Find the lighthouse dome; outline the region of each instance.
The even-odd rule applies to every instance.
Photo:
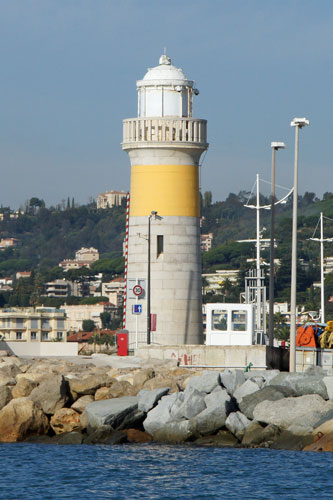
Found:
[[[142,84],[147,83],[152,80],[157,81],[165,80],[168,81],[178,81],[189,83],[182,69],[178,68],[171,64],[171,58],[164,53],[159,60],[159,65],[153,68],[149,68],[143,79]]]
[[[192,108],[193,92],[196,96],[196,91],[193,87],[194,81],[188,80],[182,69],[171,64],[171,59],[168,55],[164,54],[159,58],[159,65],[149,69],[142,80],[137,81],[138,95],[138,117],[152,116],[157,117],[173,116],[188,117],[192,116]]]

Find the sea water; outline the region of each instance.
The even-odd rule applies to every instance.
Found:
[[[158,445],[154,444],[109,446],[105,445],[54,445],[22,443],[20,444],[0,444],[1,473],[0,478],[0,500],[56,500],[69,499],[78,500],[181,499],[201,500],[210,499],[264,500],[275,499],[304,500],[333,499],[333,454],[268,450],[264,449],[241,449]]]

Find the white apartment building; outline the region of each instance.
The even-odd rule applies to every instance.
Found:
[[[201,251],[209,251],[212,247],[213,233],[207,233],[209,234],[204,234],[200,235],[200,243]]]
[[[124,278],[120,277],[114,279],[109,282],[102,283],[102,296],[108,297],[109,301],[117,308],[122,306],[123,302],[123,298],[125,286]]]
[[[99,260],[99,253],[97,249],[93,247],[87,248],[83,247],[75,253],[75,260],[81,262],[87,262],[91,263],[96,261]]]
[[[77,305],[65,305],[61,308],[65,311],[67,320],[67,331],[78,331],[82,330],[82,324],[84,320],[93,320],[97,328],[102,328],[102,322],[100,316],[101,313],[106,312],[112,313],[115,309],[114,305],[110,303],[103,303],[84,305],[83,304]]]
[[[333,272],[333,256],[326,256],[328,257],[324,257],[324,274],[327,274]]]
[[[25,342],[36,341],[40,342],[55,341],[66,341],[66,315],[64,310],[51,307],[38,307],[36,308],[31,307],[27,308],[8,308],[0,309],[0,334],[8,341],[16,341]]]
[[[108,191],[97,196],[97,208],[99,209],[103,209],[110,208],[114,206],[120,206],[122,202],[123,199],[126,198],[127,194],[125,191],[116,191],[112,190],[114,191]]]
[[[61,298],[65,298],[69,296],[78,296],[78,297],[82,296],[82,283],[72,282],[74,281],[68,281],[64,279],[57,279],[50,282],[44,283],[44,291],[43,295],[48,297]]]
[[[238,276],[238,270],[216,270],[215,273],[202,274],[202,277],[206,279],[207,285],[204,286],[204,293],[212,292],[217,293],[221,291],[221,287],[227,278],[231,283],[236,283]]]
[[[80,269],[81,267],[85,267],[90,268],[92,263],[99,260],[99,254],[98,250],[92,247],[88,248],[83,247],[75,253],[75,259],[65,259],[59,263],[59,267],[62,267],[64,271],[68,271],[70,269]]]

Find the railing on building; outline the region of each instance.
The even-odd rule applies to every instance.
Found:
[[[207,144],[207,120],[188,118],[134,118],[132,119],[127,119],[123,121],[123,144],[142,142],[195,143],[205,145]]]

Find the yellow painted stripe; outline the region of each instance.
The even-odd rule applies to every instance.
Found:
[[[156,211],[162,216],[192,216],[199,217],[200,212],[199,203],[199,178],[198,167],[193,165],[136,165],[132,166],[131,175],[131,187],[130,216],[148,216],[152,211]]]

